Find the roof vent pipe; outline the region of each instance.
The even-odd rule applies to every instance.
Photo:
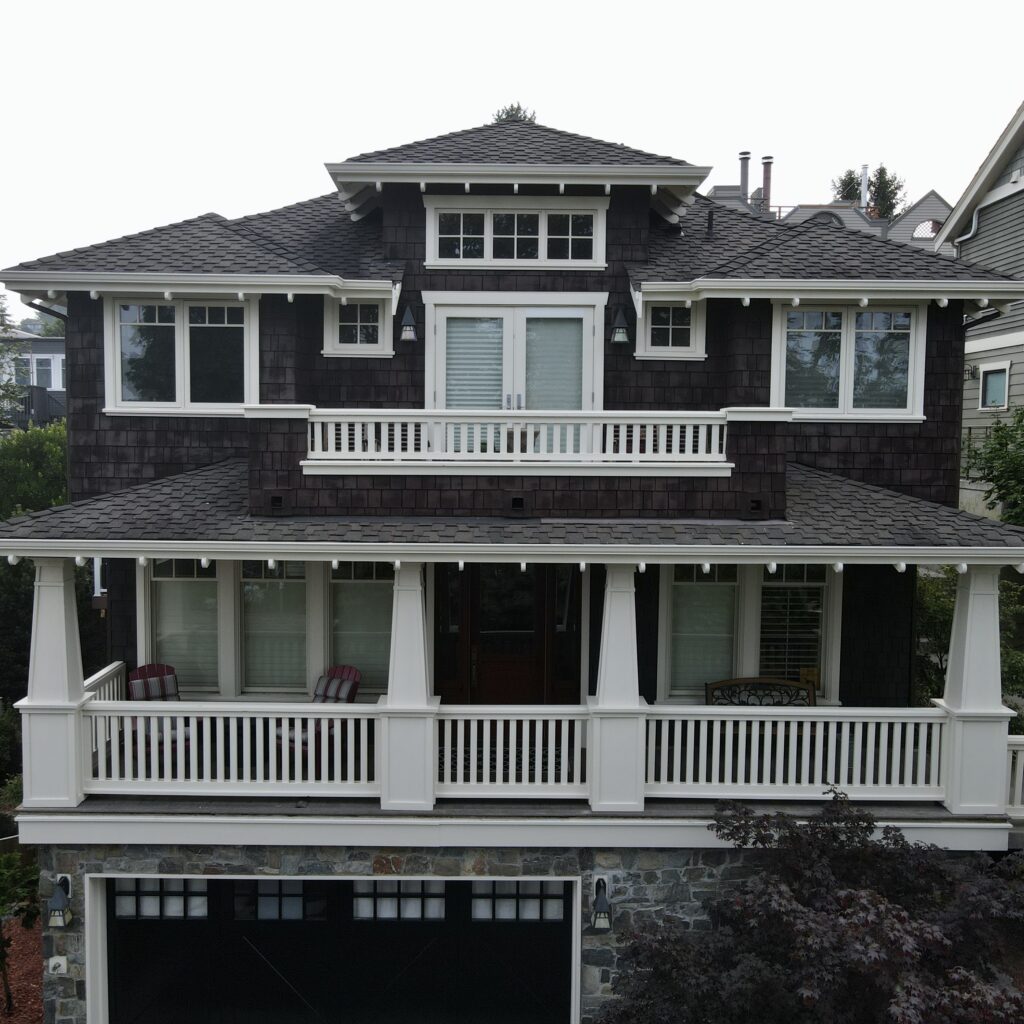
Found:
[[[747,203],[749,196],[749,171],[750,151],[742,151],[739,153],[740,169],[740,198]]]
[[[762,195],[762,211],[766,213],[770,213],[771,205],[771,184],[773,157],[770,154],[762,157],[763,176]]]
[[[861,167],[860,202],[860,206],[862,210],[866,210],[868,203],[868,192],[869,188],[868,181],[868,164],[864,163]]]

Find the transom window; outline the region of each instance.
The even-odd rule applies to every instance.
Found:
[[[603,267],[605,260],[605,218],[608,202],[605,197],[466,197],[424,196],[427,209],[427,247],[426,266],[455,266],[471,261],[501,265],[587,267]]]
[[[300,921],[304,920],[323,921],[327,919],[327,887],[322,883],[293,880],[261,880],[241,880],[234,883],[233,899],[235,920],[244,921],[263,920]]]
[[[916,309],[865,309],[854,307],[815,308],[778,308],[771,404],[793,408],[804,418],[828,419],[838,415],[858,415],[884,419],[921,414],[923,401],[924,327],[926,312]]]
[[[122,878],[114,880],[114,908],[116,917],[124,919],[205,919],[208,915],[207,883],[205,879],[157,878]]]
[[[255,347],[255,303],[139,300],[115,300],[110,304],[108,335],[107,404],[112,411],[167,411],[195,409],[205,412],[240,411],[240,406],[255,397],[255,387],[249,378],[256,365]]]
[[[564,919],[568,885],[564,881],[510,880],[506,881],[473,881],[472,886],[471,918],[475,921],[560,921]]]
[[[353,881],[353,919],[358,920],[443,920],[445,916],[445,882],[441,880],[374,879]]]
[[[986,410],[1005,410],[1008,406],[1008,388],[1010,368],[1009,361],[983,365],[979,367],[979,409]]]

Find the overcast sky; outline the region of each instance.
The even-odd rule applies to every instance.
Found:
[[[234,216],[277,207],[331,190],[323,162],[487,122],[497,107],[518,99],[546,124],[715,167],[704,187],[738,182],[737,151],[752,150],[752,185],[759,181],[761,155],[774,154],[773,203],[827,202],[830,180],[845,168],[882,162],[904,178],[911,200],[933,187],[954,203],[1024,96],[1019,62],[1024,13],[1018,0],[859,3],[785,0],[759,3],[539,2],[316,2],[292,0],[138,2],[36,0],[4,7],[0,86],[6,113],[0,173],[0,267],[211,211]],[[10,295],[14,316],[27,315]]]

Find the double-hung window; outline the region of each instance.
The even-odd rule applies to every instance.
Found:
[[[277,563],[272,567],[265,561],[243,561],[241,574],[242,664],[243,690],[305,690],[307,683],[307,646],[306,564],[297,560]]]
[[[607,197],[553,197],[424,196],[427,213],[426,267],[451,267],[473,265],[528,268],[558,267],[579,269],[604,267]]]
[[[793,408],[797,418],[814,419],[856,418],[885,420],[922,417],[926,310],[921,307],[867,309],[859,306],[837,306],[793,307],[778,305],[773,343],[772,405]]]
[[[216,688],[218,684],[218,596],[216,563],[205,566],[197,559],[158,559],[153,562],[151,592],[152,644],[153,662],[174,665],[179,683],[186,688]]]
[[[394,573],[391,563],[343,562],[331,570],[331,649],[330,664],[354,664],[361,672],[360,692],[364,694],[384,694],[387,690],[390,655]]]
[[[107,329],[107,411],[170,413],[187,410],[199,413],[240,413],[243,404],[257,400],[257,303],[219,300],[166,300],[130,298],[110,301]]]

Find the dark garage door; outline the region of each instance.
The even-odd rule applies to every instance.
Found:
[[[572,898],[570,882],[397,880],[378,878],[359,881],[121,879],[108,882],[109,987],[112,1024],[230,1024],[314,1024],[345,1021],[373,1024],[467,1021],[565,1023],[570,1014]]]

